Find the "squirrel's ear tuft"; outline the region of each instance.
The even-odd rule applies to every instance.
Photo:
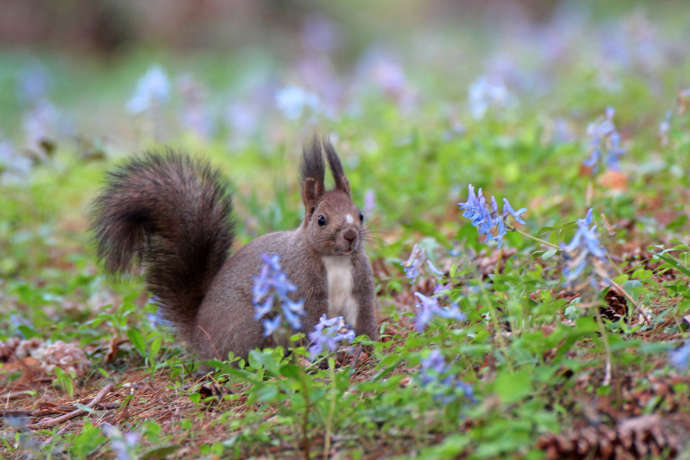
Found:
[[[343,192],[350,196],[350,188],[349,183],[345,175],[342,165],[333,145],[328,140],[324,140],[324,145],[329,166],[333,176],[335,184],[335,189]]]
[[[318,136],[314,136],[310,145],[305,145],[303,149],[303,153],[300,166],[300,170],[302,189],[302,198],[309,217],[315,207],[318,200],[325,191],[324,180],[325,170],[321,145],[321,142]]]

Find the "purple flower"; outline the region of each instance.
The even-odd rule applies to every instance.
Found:
[[[454,319],[457,321],[462,321],[466,319],[466,317],[455,303],[450,306],[445,308],[440,306],[437,298],[433,297],[428,297],[416,291],[415,295],[418,299],[416,303],[417,311],[417,315],[415,321],[415,327],[420,332],[424,331],[434,316],[439,316],[448,319]]]
[[[472,401],[476,400],[472,386],[455,378],[446,363],[444,358],[439,350],[434,349],[427,357],[421,361],[420,378],[422,387],[431,387],[434,394],[434,400],[447,404],[453,401],[457,398],[457,390],[460,390],[465,397]]]
[[[335,352],[341,343],[351,343],[355,337],[355,333],[350,327],[346,325],[342,316],[339,316],[328,319],[324,313],[320,319],[313,331],[309,333],[309,339],[311,343],[309,347],[310,357],[312,360],[325,351]]]
[[[110,439],[111,447],[118,460],[133,460],[138,458],[135,451],[140,437],[139,433],[133,432],[129,432],[124,434],[116,427],[108,423],[103,423],[101,426],[107,437]]]
[[[297,330],[301,329],[301,319],[304,315],[303,300],[295,301],[290,298],[288,294],[297,290],[296,286],[290,282],[287,276],[281,269],[279,255],[262,254],[263,263],[259,275],[253,278],[254,282],[252,293],[255,312],[254,318],[258,321],[263,319],[264,335],[269,336],[279,328],[285,320],[292,329]]]
[[[684,345],[677,349],[673,350],[669,353],[669,360],[672,366],[676,368],[680,371],[687,369],[690,358],[690,340],[687,340]]]
[[[488,207],[481,188],[475,195],[473,184],[469,184],[467,202],[457,203],[463,211],[463,216],[469,219],[478,230],[480,234],[484,235],[487,243],[493,240],[497,241],[498,249],[502,246],[503,238],[506,233],[506,223],[509,216],[521,224],[525,223],[521,217],[527,210],[523,207],[516,212],[505,197],[503,200],[503,209],[501,214],[499,214],[497,204],[494,196],[491,197],[491,208]]]
[[[129,112],[136,115],[147,111],[153,107],[158,106],[165,102],[169,98],[170,88],[170,83],[166,74],[162,67],[158,65],[153,65],[139,80],[134,93],[125,106]]]
[[[606,156],[605,161],[608,168],[615,171],[619,170],[619,164],[620,158],[625,152],[621,145],[620,135],[616,129],[613,119],[615,111],[612,107],[608,107],[604,116],[589,124],[587,130],[587,134],[589,138],[589,146],[590,156],[582,163],[586,166],[596,171],[604,152]]]
[[[596,232],[596,225],[592,225],[592,209],[590,208],[587,213],[585,218],[577,220],[578,229],[570,242],[566,245],[561,243],[560,245],[565,259],[565,265],[563,272],[566,278],[566,282],[571,282],[580,276],[589,262],[594,263],[595,269],[601,276],[606,278],[600,267],[595,261],[606,262],[606,253],[600,244],[598,236]]]

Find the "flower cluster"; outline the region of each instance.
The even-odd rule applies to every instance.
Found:
[[[455,378],[450,371],[450,369],[440,351],[436,349],[431,352],[428,357],[421,361],[420,380],[423,388],[431,388],[434,393],[434,399],[443,403],[447,404],[453,401],[458,397],[457,390],[460,390],[465,397],[472,401],[476,400],[472,386]]]
[[[605,152],[605,162],[609,170],[620,171],[619,163],[621,155],[625,154],[625,150],[621,146],[621,139],[613,121],[615,111],[612,107],[608,107],[604,117],[601,117],[588,125],[587,133],[589,140],[590,157],[583,162],[583,165],[595,171],[600,160]]]
[[[419,332],[423,332],[431,321],[435,316],[462,321],[467,319],[456,304],[451,304],[450,307],[442,307],[438,302],[445,297],[441,293],[446,287],[443,281],[445,274],[440,270],[427,258],[426,253],[418,244],[415,244],[407,261],[402,264],[404,270],[407,277],[413,285],[422,273],[422,271],[428,271],[437,281],[434,291],[434,295],[430,297],[419,292],[415,292],[416,299],[416,313],[415,324],[416,328]]]
[[[689,363],[690,359],[690,340],[688,340],[679,348],[670,352],[669,354],[669,358],[671,365],[681,371],[688,368]]]
[[[468,187],[468,198],[466,202],[457,203],[463,211],[463,216],[471,220],[473,226],[477,228],[480,234],[484,235],[487,243],[493,240],[497,241],[499,249],[502,245],[503,239],[506,233],[506,224],[509,216],[522,225],[526,222],[520,217],[527,211],[525,207],[515,211],[512,207],[507,199],[503,197],[503,204],[502,213],[499,214],[495,197],[491,195],[491,208],[488,207],[481,188],[475,195],[474,187],[470,184]]]
[[[129,112],[133,114],[140,114],[167,101],[170,94],[170,83],[167,75],[163,69],[158,65],[154,65],[142,76],[138,82],[134,93],[125,106]]]
[[[490,107],[503,108],[508,108],[516,105],[515,99],[501,79],[493,78],[489,78],[482,76],[472,83],[468,89],[468,95],[471,113],[476,120],[482,119]]]
[[[355,334],[351,327],[346,325],[342,316],[328,318],[323,314],[312,332],[308,335],[311,345],[309,346],[310,358],[312,360],[325,351],[335,352],[341,343],[350,343],[355,339]]]
[[[106,435],[110,440],[111,447],[118,460],[130,460],[138,458],[135,452],[136,447],[140,437],[139,433],[133,432],[123,433],[116,427],[108,423],[104,423],[101,425]]]
[[[294,301],[289,298],[288,294],[297,290],[296,286],[290,282],[287,276],[281,269],[279,255],[272,255],[262,254],[263,264],[259,275],[253,278],[254,282],[253,289],[253,302],[255,309],[255,320],[263,319],[264,335],[269,336],[279,328],[285,320],[293,330],[301,329],[301,319],[304,314],[303,301]]]
[[[590,208],[587,213],[585,218],[577,220],[578,229],[570,242],[566,245],[561,243],[560,245],[565,261],[565,265],[563,271],[567,282],[571,282],[580,276],[589,262],[591,263],[595,270],[602,278],[607,279],[608,275],[603,266],[607,261],[605,251],[600,244],[598,236],[596,232],[596,225],[592,225],[592,209]]]
[[[419,332],[423,332],[432,319],[436,316],[449,319],[454,319],[458,321],[463,321],[466,319],[466,315],[461,312],[457,304],[452,304],[448,307],[441,307],[437,297],[428,297],[418,292],[414,292],[417,299],[416,303],[417,313],[415,321],[415,327]]]

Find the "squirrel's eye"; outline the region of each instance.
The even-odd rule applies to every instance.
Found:
[[[359,213],[360,222],[364,222],[364,216],[362,212]]]
[[[323,215],[319,215],[317,219],[318,225],[321,226],[325,226],[326,224],[326,219]]]

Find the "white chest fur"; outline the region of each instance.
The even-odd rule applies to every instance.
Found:
[[[343,316],[346,323],[355,326],[359,308],[359,306],[353,295],[353,267],[350,258],[346,256],[327,256],[322,258],[327,273],[328,295],[328,317]]]

